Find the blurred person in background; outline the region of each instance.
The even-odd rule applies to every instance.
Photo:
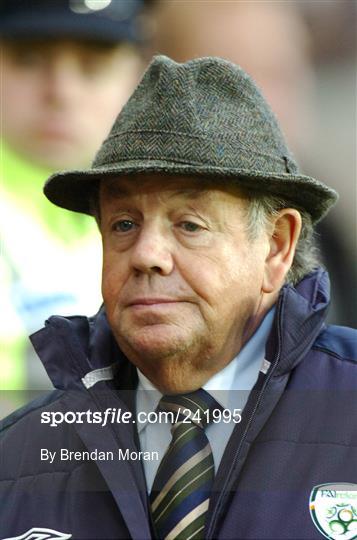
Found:
[[[355,2],[321,2],[303,3],[299,2],[249,1],[237,2],[217,1],[190,2],[157,0],[153,2],[150,14],[153,35],[149,55],[156,53],[166,54],[179,62],[202,56],[219,56],[241,65],[258,83],[276,115],[291,147],[304,169],[313,170],[315,175],[323,178],[342,194],[340,203],[317,229],[322,257],[329,270],[334,291],[335,291],[328,321],[348,326],[357,326],[356,306],[357,302],[355,261],[356,257],[356,226],[355,147],[356,137],[355,110],[351,110],[351,104],[355,102],[356,94],[355,85],[347,82],[355,76],[355,62],[342,62],[342,69],[329,71],[329,64],[336,64],[336,50],[345,44],[345,57],[353,47],[347,47],[355,19]],[[323,59],[318,51],[322,49],[326,53]]]
[[[65,216],[42,196],[43,180],[54,170],[89,166],[92,158],[110,129],[118,110],[136,85],[141,69],[141,36],[138,22],[143,3],[139,1],[81,0],[0,0],[1,94],[1,124],[0,217],[2,255],[0,265],[1,293],[0,338],[0,389],[36,388],[47,385],[47,376],[35,370],[37,362],[32,365],[27,336],[54,311],[61,314],[96,311],[100,300],[100,274],[101,260],[99,238],[94,224],[85,216],[68,212]]]

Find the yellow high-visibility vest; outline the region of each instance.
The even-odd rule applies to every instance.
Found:
[[[49,202],[42,193],[43,185],[50,172],[40,170],[22,160],[5,144],[1,142],[0,167],[0,298],[0,389],[16,390],[28,387],[26,353],[29,349],[28,335],[43,326],[45,319],[53,314],[66,315],[81,314],[90,315],[96,312],[101,302],[100,288],[101,254],[100,240],[96,225],[92,218],[58,208]]]

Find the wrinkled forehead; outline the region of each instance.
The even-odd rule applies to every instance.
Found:
[[[215,194],[222,192],[226,192],[241,198],[246,198],[246,195],[231,181],[218,181],[213,178],[156,174],[134,175],[123,176],[116,178],[105,179],[100,182],[100,196],[101,200],[109,201],[112,199],[118,199],[134,197],[138,195],[151,193],[162,194],[163,197],[182,197],[192,199],[214,199]]]

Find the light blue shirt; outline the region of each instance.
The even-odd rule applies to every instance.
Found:
[[[238,354],[226,367],[209,379],[203,387],[208,393],[212,395],[223,409],[227,409],[233,413],[235,409],[241,409],[243,415],[248,396],[256,381],[260,370],[265,373],[267,369],[267,362],[264,358],[266,342],[271,329],[275,311],[275,306],[267,314],[254,334]],[[159,452],[159,460],[143,460],[144,469],[149,493],[150,492],[158,467],[165,452],[171,441],[171,423],[144,421],[146,414],[156,410],[162,395],[138,369],[139,382],[136,395],[136,401],[137,413],[144,412],[137,423],[141,450],[147,452]],[[228,441],[236,424],[232,421],[226,423],[222,420],[216,423],[212,421],[205,430],[212,449],[216,473]]]

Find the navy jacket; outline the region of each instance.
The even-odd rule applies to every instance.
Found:
[[[242,422],[237,425],[228,443],[215,480],[205,538],[234,539],[319,539],[323,537],[312,521],[309,508],[310,493],[315,486],[327,483],[357,483],[357,332],[347,328],[324,325],[324,318],[328,300],[328,277],[320,270],[301,281],[296,289],[286,285],[279,296],[273,328],[266,347],[266,358],[271,365],[266,373],[260,373],[242,415]],[[56,427],[41,423],[41,412],[66,412],[103,411],[109,407],[127,411],[133,410],[137,380],[135,370],[118,349],[106,321],[105,313],[102,309],[94,319],[51,317],[44,328],[32,336],[32,341],[52,380],[56,390],[13,414],[4,421],[1,438],[0,519],[0,539],[19,536],[33,528],[45,528],[65,534],[62,538],[85,539],[151,539],[150,515],[142,462],[133,460],[69,461],[59,459],[60,448],[72,451],[113,451],[116,455],[118,448],[138,450],[138,438],[134,424],[117,423],[104,426],[86,423],[61,424]],[[53,464],[40,459],[41,448],[58,452]],[[47,538],[57,537],[53,532]]]

